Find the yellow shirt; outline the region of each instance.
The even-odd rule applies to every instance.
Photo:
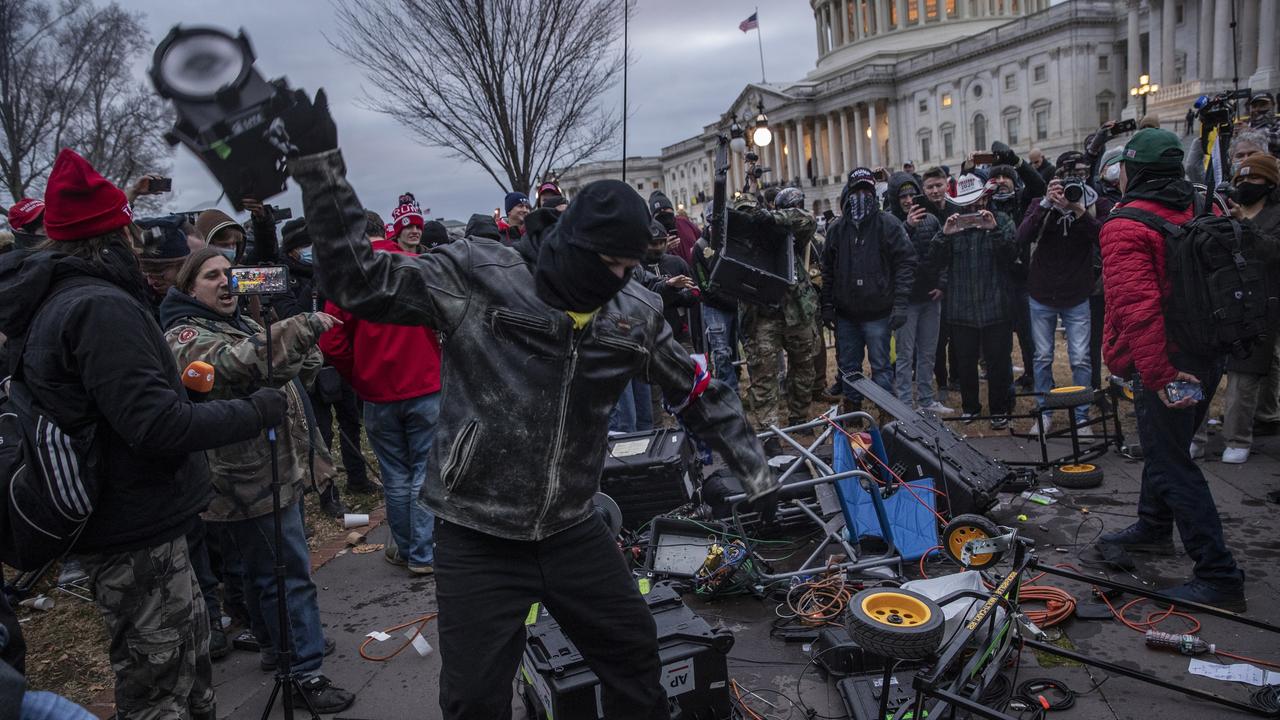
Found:
[[[574,330],[582,330],[588,325],[597,313],[599,308],[585,313],[570,311],[565,311],[571,319],[573,323]]]

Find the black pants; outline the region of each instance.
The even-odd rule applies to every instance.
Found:
[[[661,685],[656,625],[615,543],[601,521],[593,514],[588,520],[542,541],[513,541],[492,536],[437,519],[435,569],[441,659],[440,704],[445,720],[508,720],[511,716],[511,681],[517,671],[525,643],[524,621],[533,602],[543,603],[601,680],[604,716],[613,720],[668,720],[667,696]]]
[[[952,324],[950,341],[956,352],[956,370],[960,379],[963,412],[967,414],[980,414],[978,355],[986,359],[987,369],[989,414],[1002,415],[1009,413],[1012,378],[1012,323],[1007,321],[980,328]]]
[[[340,442],[343,467],[346,472],[348,485],[368,485],[365,461],[359,446],[361,429],[361,413],[355,391],[343,380],[341,384],[341,395],[337,402],[331,403],[325,401],[320,397],[320,393],[314,390],[310,394],[320,433],[328,448],[333,449],[333,419],[336,414],[340,433]]]
[[[1105,308],[1103,295],[1099,294],[1090,296],[1091,325],[1090,330],[1090,343],[1089,352],[1091,363],[1091,387],[1098,389],[1103,387],[1101,380],[1102,363],[1101,354]]]

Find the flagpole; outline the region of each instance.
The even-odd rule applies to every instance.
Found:
[[[758,5],[755,10],[756,22],[756,26],[760,59],[762,75],[762,84],[766,83],[765,74],[765,67],[764,63],[761,33],[760,25],[758,15]]]
[[[626,183],[627,163],[627,111],[628,89],[629,43],[629,8],[630,0],[623,0],[624,12],[624,55],[623,78],[622,137],[621,180]]]

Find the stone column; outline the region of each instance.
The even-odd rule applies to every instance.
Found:
[[[823,14],[823,7],[817,7],[814,12],[816,34],[815,39],[819,57],[825,54],[824,45],[824,35],[822,18]]]
[[[846,0],[837,0],[830,6],[833,17],[834,35],[834,42],[836,48],[841,47],[846,44],[847,15],[845,11]]]
[[[1258,54],[1258,37],[1260,33],[1253,29],[1258,28],[1259,14],[1258,0],[1243,0],[1241,9],[1240,22],[1237,28],[1237,33],[1240,40],[1240,49],[1238,72],[1242,83],[1256,70]]]
[[[1196,71],[1193,77],[1197,77],[1203,82],[1210,80],[1212,76],[1212,71],[1214,0],[1200,0],[1199,26],[1198,31],[1199,49]]]
[[[907,27],[908,10],[909,0],[897,0],[897,21],[896,28],[901,31]]]
[[[918,24],[922,26],[926,23],[927,14],[926,12],[927,8],[926,4],[926,0],[917,0],[918,14]],[[869,108],[873,106],[873,104],[869,104]]]
[[[773,133],[773,138],[770,144],[772,152],[772,161],[771,166],[773,179],[780,182],[787,179],[788,173],[783,163],[784,156],[781,149],[784,142],[783,129],[775,126],[770,128]]]
[[[1259,9],[1259,31],[1257,69],[1250,79],[1250,86],[1254,88],[1273,88],[1280,84],[1280,70],[1277,59],[1277,29],[1280,24],[1280,0],[1260,0]]]
[[[879,100],[872,100],[868,105],[868,115],[869,125],[872,131],[871,136],[870,158],[872,168],[883,165],[881,146],[879,116],[877,106]]]
[[[1161,33],[1163,9],[1163,0],[1149,0],[1149,12],[1148,33],[1149,43],[1147,56],[1148,64],[1146,71],[1150,74],[1152,83],[1165,83],[1162,76],[1163,70],[1160,64],[1163,53],[1163,38]]]
[[[801,176],[800,169],[800,158],[803,152],[799,147],[799,140],[798,125],[796,120],[792,120],[786,125],[787,139],[787,144],[788,174],[790,179],[797,182]]]
[[[1159,83],[1167,85],[1174,85],[1178,80],[1175,67],[1175,43],[1174,34],[1176,23],[1175,8],[1177,0],[1163,0],[1163,9],[1161,17],[1160,35],[1161,33],[1160,59],[1162,68],[1159,72]]]
[[[846,13],[846,20],[849,24],[850,42],[856,42],[864,38],[864,32],[860,21],[861,15],[861,4],[862,0],[850,0],[849,9]]]
[[[866,153],[863,152],[864,130],[861,109],[856,103],[852,108],[853,118],[853,139],[854,157],[851,164],[855,167],[866,165]],[[853,167],[849,168],[851,172]]]
[[[832,176],[837,176],[841,174],[841,156],[840,147],[837,138],[837,124],[834,112],[827,112],[825,121],[828,133],[828,156],[829,160],[827,168],[827,175]]]
[[[848,108],[843,108],[838,111],[840,119],[840,127],[842,143],[841,146],[842,153],[840,171],[838,174],[842,177],[846,176],[852,169],[854,165],[854,156],[851,133],[848,116]]]
[[[1127,0],[1127,64],[1124,77],[1126,81],[1123,90],[1125,94],[1127,107],[1134,108],[1133,113],[1138,113],[1139,101],[1133,96],[1129,95],[1129,88],[1136,86],[1138,77],[1146,70],[1142,67],[1139,28],[1139,0]]]
[[[1230,79],[1233,73],[1232,60],[1233,47],[1230,24],[1231,18],[1231,3],[1225,0],[1214,3],[1215,7],[1213,51],[1213,76],[1219,79]]]
[[[825,175],[825,162],[824,155],[822,151],[822,115],[816,115],[811,118],[812,128],[810,136],[811,140],[811,150],[812,168],[814,176],[819,178]]]

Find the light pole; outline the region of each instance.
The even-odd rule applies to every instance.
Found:
[[[1138,85],[1129,89],[1129,94],[1134,97],[1140,97],[1142,106],[1141,116],[1147,115],[1147,96],[1158,91],[1160,85],[1150,83],[1150,78],[1148,74],[1139,75],[1138,81]]]

